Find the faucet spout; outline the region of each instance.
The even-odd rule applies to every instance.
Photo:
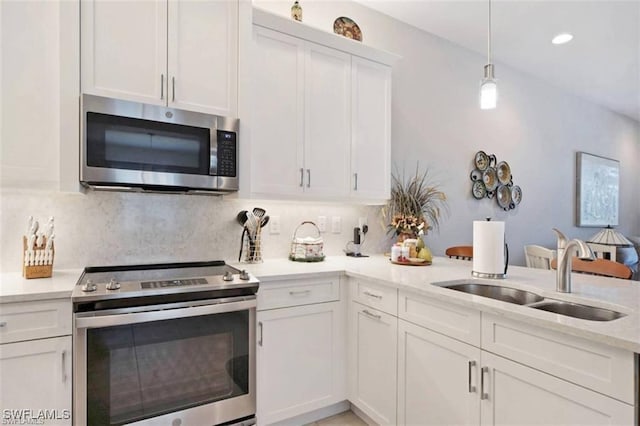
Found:
[[[564,293],[571,293],[571,276],[572,252],[577,251],[579,259],[593,261],[594,259],[594,255],[588,245],[583,241],[578,239],[574,239],[567,241],[566,237],[558,230],[554,228],[554,230],[558,236],[557,251],[558,258],[556,276],[556,291]]]

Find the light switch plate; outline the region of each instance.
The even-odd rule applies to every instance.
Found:
[[[269,232],[274,235],[276,234],[280,234],[281,230],[280,217],[279,215],[271,215],[270,217],[269,228]]]
[[[320,232],[326,232],[327,218],[326,216],[318,216],[317,223],[318,227]]]
[[[332,219],[332,233],[338,234],[341,233],[341,217],[339,216],[333,216]]]

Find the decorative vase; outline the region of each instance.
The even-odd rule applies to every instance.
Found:
[[[299,4],[299,0],[295,0],[294,3],[291,8],[291,18],[297,21],[302,21],[302,8]]]

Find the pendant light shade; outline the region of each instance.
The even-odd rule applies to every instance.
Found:
[[[497,84],[493,74],[493,64],[489,64],[484,66],[485,75],[481,85],[480,92],[480,105],[481,109],[492,109],[496,108],[498,92],[497,94]]]
[[[496,108],[498,95],[497,88],[497,83],[494,74],[494,66],[492,63],[491,36],[491,0],[488,0],[488,33],[487,38],[488,42],[487,51],[487,65],[484,66],[484,78],[483,78],[480,90],[480,106],[483,110]]]

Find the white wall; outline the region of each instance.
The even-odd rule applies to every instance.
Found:
[[[497,110],[483,111],[478,108],[478,93],[485,57],[442,39],[351,2],[316,1],[307,0],[302,2],[304,23],[331,31],[333,20],[339,16],[349,16],[360,25],[365,43],[399,54],[403,57],[393,70],[392,162],[411,171],[415,166],[415,160],[432,171],[448,196],[451,213],[443,222],[440,232],[427,238],[435,253],[442,254],[447,246],[472,243],[472,221],[488,216],[506,221],[507,241],[511,248],[511,263],[524,265],[523,244],[555,245],[553,226],[562,230],[570,237],[589,238],[597,230],[574,227],[575,173],[575,157],[578,150],[620,160],[620,231],[632,235],[640,234],[640,123],[611,112],[523,73],[497,63],[496,74],[499,80],[499,102]],[[523,189],[523,201],[516,209],[508,212],[501,211],[494,200],[472,198],[469,174],[473,167],[473,156],[480,149],[510,163],[515,183]],[[257,1],[255,5],[287,16],[291,2]]]

